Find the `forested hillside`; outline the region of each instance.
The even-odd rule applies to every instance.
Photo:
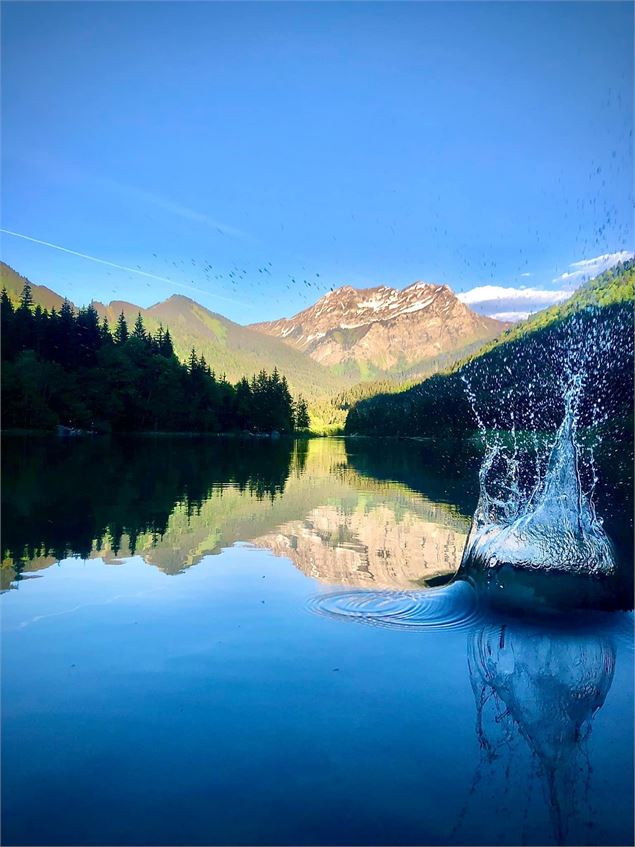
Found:
[[[563,380],[567,372],[579,367],[585,375],[581,423],[588,424],[603,422],[614,434],[624,435],[632,430],[633,362],[633,312],[635,264],[633,260],[621,264],[586,284],[567,303],[543,311],[510,329],[498,340],[487,345],[476,354],[464,359],[450,369],[398,394],[384,394],[360,401],[349,411],[345,431],[350,434],[428,436],[444,433],[458,435],[478,428],[473,406],[479,410],[484,426],[552,429],[561,422],[563,411]]]
[[[132,303],[119,300],[106,304],[96,301],[92,304],[100,320],[106,317],[112,327],[122,313],[131,327],[140,313],[147,331],[153,335],[162,327],[169,327],[174,350],[181,362],[187,362],[193,346],[219,374],[224,374],[229,382],[236,382],[245,374],[250,375],[264,369],[270,372],[275,368],[286,375],[292,393],[301,393],[312,402],[326,394],[338,393],[351,384],[351,380],[339,376],[283,342],[236,323],[181,295],[175,295],[148,308],[142,308]],[[15,307],[19,304],[24,284],[29,281],[4,263],[0,263],[0,287],[6,288],[8,297]],[[30,284],[34,306],[49,310],[53,308],[59,311],[65,299],[45,286]]]
[[[100,317],[107,317],[112,324],[122,311],[130,324],[140,311],[148,330],[155,333],[161,325],[170,327],[176,355],[185,362],[192,347],[196,348],[219,373],[224,373],[229,381],[235,382],[245,374],[251,374],[263,368],[270,371],[276,367],[287,376],[291,390],[296,393],[302,392],[311,402],[327,393],[341,391],[351,383],[278,339],[265,336],[248,327],[242,326],[182,295],[175,295],[146,309],[124,302],[114,302],[107,306],[98,302],[94,304]]]
[[[233,386],[223,375],[217,376],[203,356],[192,349],[185,364],[176,357],[170,330],[160,327],[152,334],[146,328],[140,313],[131,329],[122,313],[112,330],[106,318],[101,321],[93,305],[77,311],[65,300],[60,309],[49,311],[33,304],[31,288],[27,281],[24,286],[19,305],[15,307],[3,288],[1,301],[2,365],[2,411],[4,428],[51,429],[58,424],[74,428],[104,431],[190,431],[219,432],[246,430],[255,432],[288,431],[309,426],[306,404],[301,398],[293,402],[286,380],[275,368],[269,376],[263,369],[249,381],[245,376]]]

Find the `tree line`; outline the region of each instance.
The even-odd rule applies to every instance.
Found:
[[[281,439],[264,444],[262,440],[177,439],[166,452],[162,438],[128,438],[121,436],[105,448],[102,439],[60,439],[11,437],[11,444],[3,444],[2,489],[13,494],[2,499],[2,588],[6,588],[24,566],[35,558],[51,556],[59,560],[75,554],[87,559],[93,550],[108,546],[116,553],[127,547],[134,554],[138,537],[148,534],[160,540],[167,531],[171,515],[177,506],[185,507],[188,516],[196,515],[209,498],[222,498],[226,487],[245,493],[245,514],[251,509],[246,502],[251,498],[273,501],[282,495],[292,468],[301,472],[306,460],[308,439]],[[51,498],[50,489],[42,484],[42,472],[55,481],[55,497]],[[188,565],[179,559],[174,565],[178,570]]]
[[[302,397],[292,398],[285,376],[263,371],[232,385],[192,349],[187,362],[181,363],[175,354],[169,328],[160,327],[153,335],[145,329],[140,313],[131,329],[122,311],[113,329],[105,316],[101,321],[93,304],[76,311],[67,300],[57,311],[34,306],[29,283],[24,286],[19,304],[13,305],[4,288],[0,296],[3,428],[52,429],[57,425],[108,432],[159,431],[231,432],[236,431],[291,433],[311,426],[306,403]]]

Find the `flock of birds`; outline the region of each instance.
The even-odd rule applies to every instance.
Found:
[[[297,305],[299,311],[336,288],[352,281],[346,278],[331,285],[320,272],[307,271],[302,265],[299,273],[288,273],[288,269],[275,270],[272,260],[248,267],[246,262],[222,266],[205,258],[172,258],[153,252],[145,265],[137,264],[135,269],[145,276],[147,289],[157,286],[148,276],[159,280],[173,284],[177,288],[187,288],[200,294],[256,307],[261,304],[284,304],[285,308]],[[580,258],[600,255],[632,242],[632,228],[624,217],[624,212],[607,195],[607,182],[626,177],[630,162],[621,161],[614,149],[611,156],[601,163],[592,161],[588,173],[588,191],[574,199],[569,197],[567,179],[563,170],[556,183],[542,190],[545,209],[554,204],[554,190],[564,198],[564,218],[576,220],[575,235]],[[451,243],[452,234],[442,212],[442,197],[429,197],[427,241],[438,247],[438,259],[430,263],[430,256],[419,257],[414,246],[404,258],[408,264],[418,265],[423,257],[428,268],[427,275],[433,281],[448,282],[454,287],[513,282],[515,277],[506,274],[506,280],[501,282],[496,254],[507,249],[503,235],[487,244],[457,246]],[[536,252],[551,252],[550,237],[536,223],[527,219],[527,240],[531,246],[517,248],[516,284],[533,275]],[[444,254],[453,253],[455,266],[463,267],[463,273],[458,271],[453,279],[446,279]],[[109,271],[114,297],[121,293],[120,281],[124,272]],[[387,220],[386,231],[396,237],[398,222]],[[557,275],[568,269],[555,267],[553,283],[557,282]],[[350,217],[357,227],[361,215],[352,213]],[[518,208],[510,214],[520,216],[525,212]],[[129,273],[128,281],[140,279]],[[364,284],[380,284],[381,279]],[[628,136],[632,143],[632,128]]]
[[[251,274],[246,267],[232,265],[229,270],[216,267],[207,259],[180,259],[162,258],[154,251],[151,259],[159,261],[169,269],[160,278],[172,282],[181,288],[184,284],[204,293],[214,294],[219,282],[224,289],[237,294],[252,285],[254,290],[270,291],[273,263],[269,261],[258,267]],[[283,284],[285,290],[292,291],[299,286],[303,286],[307,289],[314,289],[316,296],[321,296],[327,291],[321,291],[320,273],[316,272],[306,277],[306,267],[302,267],[303,274],[289,274]],[[138,263],[135,269],[147,275],[148,270]],[[110,277],[121,275],[117,272],[107,271],[106,275]],[[153,282],[146,281],[145,285],[149,288],[155,287]],[[134,282],[135,277],[128,272],[127,279]],[[118,294],[118,288],[111,288],[112,294]],[[327,290],[333,291],[335,287],[331,286]],[[210,287],[207,289],[201,286],[206,284]]]

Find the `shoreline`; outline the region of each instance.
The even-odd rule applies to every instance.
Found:
[[[119,431],[111,432],[80,430],[70,433],[60,433],[54,430],[10,428],[0,430],[0,436],[17,437],[54,437],[62,439],[91,438],[145,437],[222,438],[230,438],[262,440],[268,439],[274,441],[281,439],[305,439],[327,437],[318,433],[308,432],[281,433],[220,432],[178,431],[133,431]]]

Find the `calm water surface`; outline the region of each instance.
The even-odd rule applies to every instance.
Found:
[[[4,844],[633,844],[633,613],[515,615],[490,609],[466,581],[454,581],[477,495],[478,448],[467,445],[328,439],[297,443],[165,438],[112,441],[6,440],[3,453],[2,748],[2,823]],[[626,570],[631,569],[628,487],[606,484],[599,503]]]

